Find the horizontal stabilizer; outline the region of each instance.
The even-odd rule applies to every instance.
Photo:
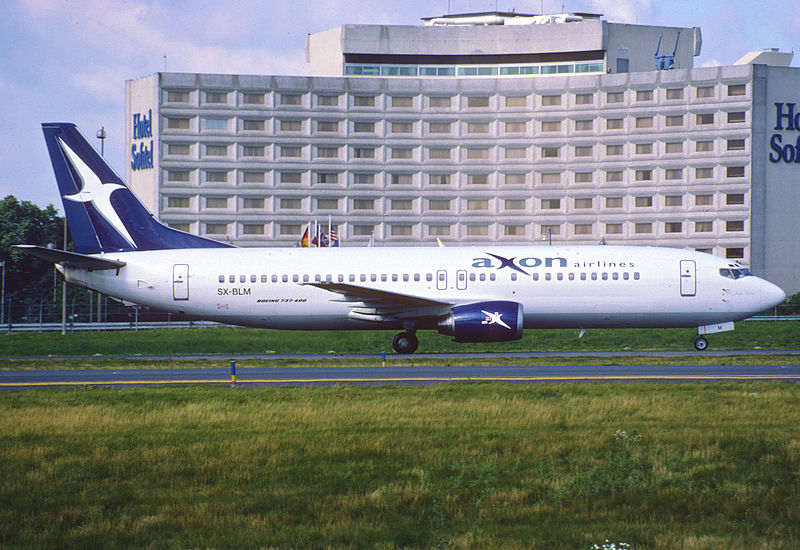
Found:
[[[126,263],[118,260],[105,259],[63,250],[49,248],[33,245],[15,245],[15,247],[42,259],[68,267],[78,268],[90,270],[99,270],[118,269],[126,265]]]

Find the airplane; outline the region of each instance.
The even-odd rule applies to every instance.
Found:
[[[460,342],[500,342],[520,339],[527,328],[591,328],[696,327],[695,348],[703,351],[709,346],[705,335],[734,329],[734,322],[771,308],[786,299],[783,290],[756,276],[739,263],[691,250],[630,246],[501,246],[490,244],[456,247],[241,248],[174,229],[158,222],[72,123],[43,123],[43,132],[76,251],[72,252],[33,245],[18,245],[25,251],[55,263],[67,282],[106,294],[128,304],[137,304],[195,319],[270,329],[321,330],[379,329],[402,330],[393,338],[393,350],[404,355],[417,351],[417,330],[436,330]]]

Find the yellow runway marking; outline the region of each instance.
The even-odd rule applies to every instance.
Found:
[[[354,383],[429,382],[458,382],[481,381],[516,382],[577,381],[651,380],[800,380],[800,375],[652,375],[630,376],[562,376],[518,377],[406,377],[384,378],[320,378],[298,379],[238,379],[236,385],[253,384],[285,384]],[[162,381],[152,380],[120,381],[86,381],[34,382],[0,383],[0,387],[90,386],[117,385],[165,385],[188,384],[231,384],[230,379],[213,379],[209,380],[166,380]]]

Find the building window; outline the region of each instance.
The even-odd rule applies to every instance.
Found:
[[[505,122],[505,133],[524,133],[526,130],[526,122]]]
[[[186,144],[169,144],[167,150],[169,155],[176,155],[183,156],[190,155],[190,145]]]
[[[708,167],[695,168],[695,179],[709,179],[713,177],[713,168]]]
[[[169,226],[170,227],[177,230],[184,232],[190,232],[191,228],[191,224],[187,223],[170,223]]]
[[[510,185],[525,184],[525,174],[516,173],[514,174],[504,174],[504,183]]]
[[[338,132],[339,128],[339,121],[317,121],[317,130],[320,132]]]
[[[449,160],[451,157],[451,148],[431,148],[428,152],[429,158],[433,160]]]
[[[394,108],[409,108],[413,107],[413,97],[409,96],[391,96],[391,106]]]
[[[168,181],[173,182],[190,182],[190,172],[186,170],[169,170],[167,173]]]
[[[488,200],[478,199],[467,200],[467,210],[472,211],[481,211],[488,210]]]
[[[593,130],[593,120],[575,120],[575,131],[589,131]]]
[[[637,155],[646,154],[652,154],[652,143],[638,143],[635,147],[635,152]]]
[[[317,158],[338,158],[339,154],[339,147],[317,147]]]
[[[727,166],[726,169],[726,177],[730,178],[741,177],[745,176],[745,166]]]
[[[412,225],[391,225],[390,232],[391,236],[412,236]]]
[[[434,134],[443,134],[450,133],[451,129],[451,122],[430,122],[429,125],[429,133]]]
[[[280,130],[287,132],[298,132],[302,131],[302,121],[298,120],[281,120],[279,122]]]
[[[653,207],[653,200],[652,196],[639,196],[635,198],[635,206],[638,208]]]
[[[392,174],[390,180],[392,185],[410,185],[413,183],[412,174],[401,174],[396,173]]]
[[[541,150],[541,154],[543,158],[559,158],[560,154],[560,147],[542,147]]]
[[[525,210],[526,204],[525,199],[504,199],[504,210]]]
[[[353,149],[353,158],[359,159],[368,158],[374,158],[375,154],[374,148],[361,147],[357,147]]]
[[[696,115],[696,125],[710,125],[714,123],[714,113],[701,113]]]
[[[228,100],[228,93],[224,92],[206,92],[206,103],[213,104],[227,104]]]
[[[684,125],[684,119],[683,115],[670,115],[666,117],[666,127],[679,127]]]
[[[605,204],[606,208],[623,208],[623,197],[606,197]]]
[[[206,145],[206,156],[227,156],[228,152],[228,145]]]
[[[187,91],[167,91],[167,101],[173,103],[188,103],[190,100],[190,93]]]
[[[561,106],[561,95],[543,95],[541,98],[542,106]]]
[[[623,118],[615,118],[613,119],[606,119],[606,128],[609,130],[619,130],[623,128]]]
[[[622,234],[622,223],[606,223],[605,226],[605,233],[609,235],[614,234]]]
[[[665,153],[670,154],[683,153],[683,142],[666,142],[665,145]]]
[[[665,233],[682,233],[683,229],[682,222],[665,222],[664,229]]]
[[[592,93],[587,93],[585,94],[575,94],[575,105],[592,105],[594,96]]]
[[[713,221],[696,221],[695,224],[695,232],[702,233],[713,232]]]
[[[606,102],[610,104],[617,103],[622,103],[624,100],[624,92],[619,91],[617,92],[607,92],[606,97]]]
[[[634,223],[634,233],[639,234],[648,234],[652,233],[652,223]]]
[[[263,105],[265,102],[265,93],[243,93],[242,98],[243,104],[252,105]]]
[[[228,224],[222,223],[209,223],[205,224],[205,234],[222,235],[227,234]]]
[[[167,208],[190,208],[190,197],[168,197],[167,204]]]
[[[745,112],[728,112],[727,115],[727,123],[744,123],[746,120],[746,116]]]
[[[703,86],[695,88],[696,92],[696,98],[714,98],[714,86]]]
[[[635,170],[635,181],[652,181],[652,170]]]
[[[298,184],[302,183],[302,173],[298,172],[281,172],[279,178],[280,176],[280,184]]]
[[[677,169],[665,169],[665,180],[679,180],[683,178],[683,171],[682,167]]]
[[[333,184],[338,183],[338,173],[317,173],[317,183],[322,184]]]
[[[470,108],[484,108],[489,107],[489,96],[469,96],[467,99],[467,106]]]
[[[428,225],[428,236],[450,236],[450,225]]]
[[[428,211],[445,211],[450,210],[450,200],[440,199],[430,199],[428,202]]]
[[[713,149],[713,141],[707,141],[695,141],[695,152],[711,152]]]
[[[354,225],[352,230],[353,236],[369,236],[373,234],[374,230],[374,225]]]
[[[726,205],[744,205],[744,193],[727,193],[726,196]]]
[[[560,132],[561,128],[561,121],[542,121],[542,132]]]
[[[374,184],[374,174],[370,173],[353,173],[353,184]]]
[[[263,198],[244,198],[243,200],[242,207],[245,209],[263,209],[265,202]],[[289,200],[297,200],[298,204],[297,208],[299,208],[299,199],[288,199]],[[281,207],[283,207],[283,200],[288,200],[283,198],[281,202]]]
[[[540,180],[541,184],[561,184],[561,173],[556,173],[542,173]]]
[[[614,145],[606,145],[606,156],[619,156],[623,154],[623,145],[619,144]]]
[[[574,209],[589,209],[593,208],[593,198],[574,198]]]
[[[726,259],[740,259],[744,258],[744,248],[734,247],[736,248],[725,248],[725,255]]]
[[[695,196],[695,206],[711,206],[713,203],[713,195],[709,194],[699,194]]]
[[[592,183],[593,179],[592,172],[574,172],[574,183]]]
[[[541,210],[556,210],[561,208],[561,199],[541,199]]]
[[[505,96],[505,107],[525,107],[526,105],[527,96]]]
[[[391,210],[412,210],[413,202],[412,200],[404,199],[393,199],[390,203]]]
[[[411,159],[413,156],[413,148],[399,148],[393,147],[395,148],[391,148],[391,159]]]
[[[354,122],[353,131],[357,133],[373,133],[375,130],[375,122]]]
[[[526,158],[526,148],[504,148],[504,154],[505,158],[510,159],[522,159]]]
[[[728,85],[727,90],[727,96],[742,96],[746,94],[746,84],[735,84],[733,85]]]
[[[635,128],[653,128],[653,117],[637,117],[635,123]]]
[[[542,236],[555,236],[560,235],[560,225],[553,224],[551,225],[541,225],[540,228]]]
[[[467,148],[467,159],[489,159],[489,148]]]
[[[741,150],[745,150],[745,139],[727,139],[727,151]]]
[[[484,133],[489,133],[489,123],[467,123],[467,132],[471,134]]]
[[[335,210],[339,208],[339,199],[324,198],[318,198],[317,201],[317,209],[322,210]]]
[[[605,182],[623,182],[623,171],[605,171]]]
[[[320,106],[338,106],[339,102],[339,95],[317,95],[317,104]]]
[[[257,145],[243,145],[243,157],[263,157],[265,153],[265,146]]]
[[[740,232],[744,231],[744,220],[732,220],[726,222],[726,232]]]
[[[265,131],[265,120],[245,119],[242,122],[242,129],[245,131]]]
[[[213,183],[227,183],[228,179],[228,175],[227,171],[205,171],[205,181]]]
[[[393,122],[390,124],[391,132],[394,133],[413,133],[413,123],[409,122]]]
[[[301,225],[297,224],[281,224],[279,230],[281,235],[290,236],[296,236],[301,234]]]
[[[468,225],[466,229],[467,229],[467,235],[470,236],[475,237],[488,236],[488,225]]]
[[[190,129],[190,118],[183,118],[167,117],[167,129],[174,130],[186,130]]]
[[[301,157],[302,151],[302,147],[296,146],[280,146],[280,153],[281,157],[286,157],[290,158],[297,157]]]
[[[243,235],[263,235],[265,231],[265,227],[264,224],[242,224],[242,231]]]
[[[280,94],[280,104],[286,106],[300,106],[302,103],[302,94]]]
[[[228,207],[228,197],[207,197],[206,200],[206,208],[220,209],[224,209]]]
[[[451,105],[451,97],[429,97],[429,106],[432,108],[449,108]]]
[[[488,182],[488,174],[468,174],[467,181],[468,185],[486,185]]]
[[[683,98],[683,88],[672,88],[666,90],[666,100],[678,100]]]
[[[525,236],[525,225],[504,225],[503,228],[504,236]]]
[[[649,101],[653,101],[653,90],[637,90],[636,93],[636,102]]]
[[[593,146],[576,146],[574,151],[575,157],[591,157],[593,153]]]
[[[573,231],[575,235],[592,235],[592,224],[574,224]]]

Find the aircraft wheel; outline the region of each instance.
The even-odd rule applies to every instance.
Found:
[[[416,336],[413,332],[403,332],[396,335],[393,340],[393,347],[396,352],[400,354],[410,354],[416,352],[418,345],[418,340]]]
[[[696,336],[693,341],[693,344],[696,350],[701,351],[705,351],[708,347],[708,342],[706,338],[702,336]]]

